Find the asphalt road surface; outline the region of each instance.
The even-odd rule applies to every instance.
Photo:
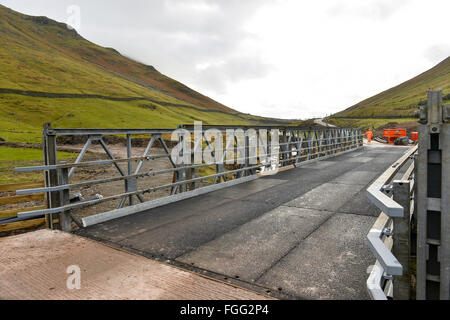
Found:
[[[78,234],[98,240],[150,258],[162,261],[282,298],[305,299],[367,299],[366,286],[367,268],[376,261],[365,243],[365,238],[380,212],[366,197],[366,188],[408,149],[408,148],[382,145],[368,145],[363,149],[242,184],[83,229]]]

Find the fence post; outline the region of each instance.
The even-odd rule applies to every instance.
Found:
[[[395,256],[403,267],[403,275],[394,277],[393,280],[394,300],[410,300],[410,285],[411,281],[410,272],[410,208],[411,202],[410,185],[410,181],[395,180],[393,183],[393,200],[400,204],[403,208],[404,212],[404,216],[399,218],[393,218],[394,227],[393,238],[393,244],[392,251]]]
[[[45,165],[57,165],[56,137],[52,131],[51,123],[44,123],[43,129],[44,141],[44,157]],[[58,185],[58,174],[56,169],[46,172],[46,176],[45,183],[46,187],[53,187]],[[59,192],[48,192],[47,195],[47,206],[50,208],[55,208],[60,206],[60,198]],[[46,217],[46,222],[47,228],[51,229],[55,229],[58,227],[54,223],[55,217],[59,219],[59,214],[47,214]]]

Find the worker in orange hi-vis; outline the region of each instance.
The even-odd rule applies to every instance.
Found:
[[[371,142],[373,135],[373,134],[372,130],[369,129],[366,133],[365,131],[366,138],[367,136],[368,143],[372,143]]]

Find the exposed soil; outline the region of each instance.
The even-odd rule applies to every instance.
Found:
[[[393,122],[387,123],[387,124],[377,128],[374,131],[374,136],[383,137],[383,129],[406,129],[407,133],[407,134],[411,139],[411,133],[414,132],[418,132],[419,124],[417,121],[413,121],[409,122],[405,122],[401,123]]]
[[[125,187],[125,180],[76,188],[71,189],[71,195],[75,194],[79,192],[85,200],[93,199],[98,195],[105,197],[121,194],[126,192]],[[77,168],[70,182],[71,184],[82,182],[122,176],[116,167],[112,165],[95,166],[82,168]],[[81,218],[98,213],[113,210],[118,208],[120,200],[113,200],[104,202],[90,207],[74,210],[73,213],[76,217]],[[172,183],[174,173],[170,173],[160,174],[150,177],[139,178],[137,188],[140,190]],[[172,168],[169,157],[148,160],[144,162],[139,173],[143,173]],[[83,161],[89,161],[105,159],[109,159],[100,144],[92,144]],[[126,146],[120,142],[115,144],[108,144],[109,149],[115,158],[127,158],[127,153]],[[135,139],[133,145],[139,145],[132,148],[132,157],[136,157],[143,156],[149,139]],[[35,201],[26,203],[6,205],[0,206],[0,211],[7,210],[11,210],[43,205],[43,201]],[[171,188],[166,188],[142,195],[143,200],[147,201],[163,197],[170,195]],[[74,152],[79,152],[85,144],[81,144],[64,145],[63,148]],[[157,146],[153,147],[149,155],[161,155],[166,153],[163,148]],[[128,167],[127,163],[120,163],[118,164],[124,173],[128,175]],[[132,174],[135,174],[138,163],[138,161],[132,162]],[[14,192],[0,193],[0,197],[14,195]],[[137,197],[133,197],[135,204],[140,203]],[[24,165],[39,165],[39,162],[35,162]],[[198,170],[193,176],[199,176]],[[72,162],[72,160],[66,160],[63,162]],[[128,197],[125,205],[129,204]],[[14,170],[11,166],[10,170]]]
[[[71,183],[83,182],[93,180],[103,179],[111,177],[117,177],[121,175],[117,168],[113,165],[108,165],[104,166],[99,166],[82,168],[78,168],[72,178]],[[104,197],[120,194],[125,192],[125,180],[72,189],[71,194],[80,192],[84,199],[92,199],[98,194]],[[79,218],[85,217],[90,215],[115,209],[119,206],[120,200],[112,200],[94,206],[76,210],[73,213]],[[166,184],[171,183],[173,178],[173,173],[156,175],[152,177],[147,177],[138,179],[138,189],[145,189]],[[169,158],[154,159],[149,161],[145,161],[139,173],[172,168]],[[89,149],[92,153],[83,160],[89,160],[108,159],[108,158],[100,145],[92,145]],[[109,149],[115,158],[127,158],[127,151],[125,146],[121,144],[108,145]],[[153,193],[143,195],[142,198],[146,201],[170,195],[170,189],[164,190],[159,190]],[[145,147],[133,147],[131,156],[136,157],[142,156],[145,151]],[[164,149],[154,147],[151,151],[150,155],[165,154]],[[120,163],[119,165],[126,174],[128,173],[128,167],[126,163]],[[139,162],[134,162],[132,168],[133,175]],[[71,146],[81,151],[83,144]],[[135,197],[133,197],[135,204],[141,202]]]

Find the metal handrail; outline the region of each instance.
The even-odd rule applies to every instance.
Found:
[[[390,230],[393,230],[387,226],[391,223],[391,219],[382,212],[379,218],[369,232],[367,236],[367,242],[372,252],[376,257],[379,262],[385,271],[389,275],[402,275],[403,271],[402,266],[396,258],[391,252],[390,248],[387,247],[382,239],[383,236],[390,235]]]
[[[393,218],[404,218],[404,208],[390,197],[383,192],[391,189],[389,185],[399,171],[417,152],[419,146],[414,146],[384,172],[367,190],[368,197],[382,212],[369,232],[366,239],[367,244],[377,260],[366,283],[368,292],[371,298],[375,300],[386,300],[387,297],[383,289],[383,284],[386,279],[390,279],[394,276],[399,276],[403,274],[403,267],[391,251],[392,247],[392,240],[391,236],[393,231]],[[406,171],[403,176],[403,180],[409,180],[412,176],[414,172],[414,163]],[[413,182],[411,186],[410,192],[413,192]]]
[[[173,129],[55,129],[49,124],[44,124],[44,165],[39,166],[14,168],[16,172],[45,171],[46,187],[40,188],[18,190],[16,194],[46,193],[47,209],[18,213],[18,218],[25,219],[44,215],[59,214],[63,217],[68,216],[74,220],[69,211],[79,208],[89,207],[107,201],[120,200],[118,207],[128,213],[138,209],[134,205],[135,196],[143,205],[145,201],[144,194],[168,188],[170,195],[161,202],[161,198],[149,201],[156,204],[166,201],[177,201],[190,195],[195,195],[217,188],[227,187],[231,183],[241,183],[257,176],[258,171],[273,165],[271,160],[269,164],[265,160],[267,155],[254,155],[250,152],[247,135],[242,147],[236,135],[221,151],[233,150],[237,151],[237,168],[229,168],[223,158],[224,163],[176,164],[168,147],[162,138],[163,134],[171,133]],[[358,149],[363,145],[360,129],[326,128],[278,127],[282,134],[274,136],[281,139],[276,144],[280,149],[267,151],[272,159],[272,152],[277,158],[275,162],[276,167],[283,167],[290,164],[286,162],[295,162],[295,166],[333,156]],[[88,138],[77,159],[70,163],[58,163],[56,155],[56,135],[84,135]],[[71,190],[82,187],[110,183],[124,181],[124,191],[117,194],[72,203],[67,200]],[[105,165],[114,165],[121,175],[94,180],[71,183],[72,174],[76,168]],[[103,136],[109,134],[126,134],[127,158],[115,158],[104,141]],[[131,135],[150,134],[147,148],[142,156],[132,156],[131,147]],[[136,182],[140,179],[173,172],[172,182],[155,186],[143,186],[139,189]],[[83,161],[86,151],[94,141],[98,141],[109,158],[105,160]],[[144,162],[167,157],[173,168],[140,172]],[[195,155],[204,139],[207,145],[210,145],[204,129],[200,135],[202,140],[194,139],[194,150],[182,150],[183,156]],[[197,177],[192,176],[192,170],[215,165],[215,174]],[[157,140],[161,145],[165,154],[149,155]],[[213,185],[208,189],[201,182],[214,179]],[[128,170],[124,170],[119,164],[128,164]],[[130,209],[123,208],[129,198]],[[262,133],[257,132],[256,136],[258,143]],[[253,158],[261,158],[254,165]],[[133,162],[138,162],[137,168],[133,168]],[[195,183],[200,183],[200,188],[196,188]],[[231,174],[235,180],[229,180]],[[114,211],[114,216],[121,215]],[[246,150],[241,155],[241,149]],[[188,130],[191,134],[196,132]]]
[[[379,209],[390,217],[403,217],[403,207],[386,195],[383,191],[384,187],[392,181],[392,180],[405,163],[410,159],[412,155],[416,153],[418,149],[418,146],[415,146],[399,159],[387,170],[367,189],[367,193],[369,198]]]

